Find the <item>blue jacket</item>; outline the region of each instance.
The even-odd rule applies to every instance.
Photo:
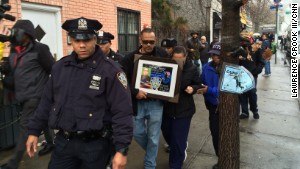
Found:
[[[202,74],[201,75],[201,79],[203,84],[209,87],[207,93],[204,94],[205,101],[210,103],[211,104],[216,105],[219,103],[218,99],[219,93],[218,88],[219,80],[219,76],[216,72],[215,66],[214,66],[212,61],[204,65]]]
[[[28,126],[28,134],[39,136],[42,129],[46,128],[48,123],[51,128],[60,129],[71,132],[80,131],[90,131],[99,130],[108,125],[112,126],[113,132],[113,141],[117,149],[128,147],[131,142],[133,129],[132,120],[132,108],[131,95],[125,74],[117,64],[111,59],[107,59],[99,48],[97,46],[95,53],[86,60],[82,61],[78,60],[75,51],[70,55],[65,57],[56,63],[52,68],[51,77],[47,83],[39,105],[32,119],[30,119]]]

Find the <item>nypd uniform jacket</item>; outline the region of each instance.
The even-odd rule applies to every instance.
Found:
[[[113,139],[116,150],[123,148],[128,147],[131,142],[133,129],[132,124],[132,106],[130,92],[125,74],[112,60],[105,57],[97,45],[96,52],[87,60],[78,62],[75,52],[68,56],[62,59],[53,66],[51,77],[46,86],[43,96],[34,116],[30,121],[28,126],[29,134],[39,136],[42,129],[46,127],[48,121],[51,128],[64,130],[69,132],[101,130],[104,125],[112,125],[113,131]]]

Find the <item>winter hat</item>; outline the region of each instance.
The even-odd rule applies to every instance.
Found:
[[[34,39],[36,38],[35,31],[33,23],[29,20],[18,20],[12,28],[13,29],[20,29],[24,30],[25,33]]]

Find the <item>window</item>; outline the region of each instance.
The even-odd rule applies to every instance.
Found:
[[[118,14],[117,18],[118,26],[117,24],[118,30],[118,48],[120,53],[124,53],[136,50],[139,44],[140,23],[140,13],[135,11],[127,10],[118,8]]]

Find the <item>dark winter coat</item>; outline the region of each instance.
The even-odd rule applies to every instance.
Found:
[[[20,46],[16,47],[12,47],[10,53],[8,62],[9,66],[3,66],[10,69],[5,72],[11,72],[12,70],[14,90],[16,95],[16,99],[20,102],[23,102],[30,99],[39,99],[42,95],[43,90],[46,83],[48,81],[50,72],[52,67],[55,62],[50,51],[48,46],[44,44],[37,42],[31,42],[24,48],[22,50]]]
[[[207,63],[210,57],[210,54],[208,53],[209,51],[209,44],[206,42],[204,43],[205,47],[203,48],[204,47],[200,47],[200,58],[202,65]]]
[[[113,141],[117,149],[128,147],[131,142],[132,136],[132,110],[130,93],[125,74],[115,62],[105,57],[97,45],[95,53],[86,60],[82,61],[78,60],[75,51],[70,55],[63,58],[54,65],[51,73],[51,77],[46,85],[44,93],[39,105],[28,125],[28,132],[29,134],[38,136],[48,123],[51,128],[64,130],[69,132],[84,131],[95,131],[103,129],[104,126],[112,126],[113,130]]]
[[[121,63],[124,56],[120,54],[115,52],[111,49],[110,50],[110,51],[107,57],[111,58],[111,59],[120,64]]]
[[[263,59],[261,50],[257,50],[256,52],[252,52],[251,47],[249,48],[250,54],[249,52],[250,56],[251,54],[252,60],[249,60],[245,58],[244,60],[240,60],[239,63],[240,65],[244,66],[247,70],[251,72],[254,77],[257,77],[262,71],[264,67],[265,63],[264,59]]]
[[[136,89],[132,83],[136,80],[134,78],[133,80],[134,66],[134,58],[135,54],[142,54],[139,52],[140,48],[126,55],[123,59],[121,64],[125,73],[126,73],[128,80],[129,86],[131,87],[131,91],[132,97],[133,107],[134,115],[137,115],[137,102],[136,95],[138,94],[139,90],[140,89]],[[166,51],[163,49],[159,47],[154,47],[154,49],[151,54],[147,54],[149,55],[157,57],[162,57],[167,58],[169,57]]]
[[[191,60],[188,60],[184,66],[183,69],[181,79],[179,101],[178,103],[164,102],[164,110],[163,108],[164,115],[166,115],[172,118],[179,118],[190,117],[194,114],[196,110],[194,101],[193,96],[201,86],[201,81],[199,73],[197,70],[197,67],[193,64]],[[186,93],[185,90],[190,85],[193,89],[193,93],[191,94]]]

